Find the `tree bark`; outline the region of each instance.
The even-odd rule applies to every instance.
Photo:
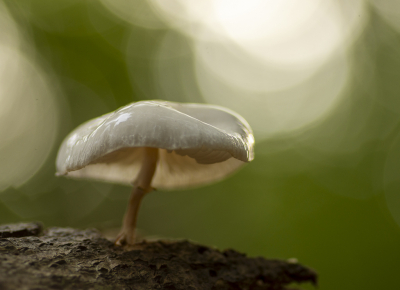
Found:
[[[187,241],[169,241],[143,242],[127,248],[117,247],[94,229],[81,230],[68,228],[49,228],[43,232],[40,223],[22,223],[0,226],[0,290],[27,289],[31,290],[46,289],[172,289],[180,290],[215,289],[256,289],[281,290],[293,283],[310,282],[316,285],[317,277],[315,272],[295,262],[265,259],[261,257],[251,258],[234,250],[221,251]]]

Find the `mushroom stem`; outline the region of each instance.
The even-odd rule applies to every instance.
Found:
[[[137,177],[133,183],[134,188],[133,189],[130,197],[128,206],[123,222],[123,226],[115,242],[115,244],[120,246],[126,244],[133,245],[135,241],[135,232],[137,220],[138,213],[142,198],[149,192],[153,190],[151,187],[151,182],[155,172],[157,164],[158,158],[158,148],[147,148],[143,148],[143,157],[142,166],[139,173]]]

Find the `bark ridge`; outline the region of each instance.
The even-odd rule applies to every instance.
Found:
[[[234,250],[220,251],[216,249],[186,241],[168,241],[142,242],[128,249],[114,246],[112,242],[104,238],[99,231],[92,229],[83,230],[53,227],[43,231],[40,223],[22,223],[0,226],[0,290],[19,289],[23,290],[56,289],[171,289],[180,290],[215,289],[255,289],[282,290],[292,283],[310,282],[316,284],[317,276],[315,272],[297,263],[286,261],[265,259],[261,257],[251,258]]]

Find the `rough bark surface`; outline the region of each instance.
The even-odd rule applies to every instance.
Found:
[[[293,283],[310,282],[315,284],[317,277],[315,272],[297,263],[277,260],[268,260],[260,257],[250,258],[233,250],[220,251],[213,248],[195,244],[188,241],[170,241],[142,242],[128,249],[115,246],[94,229],[82,230],[67,228],[50,228],[43,232],[40,223],[26,223],[0,226],[0,290],[17,289],[138,289],[180,289],[184,290],[207,289],[263,289],[280,290]]]

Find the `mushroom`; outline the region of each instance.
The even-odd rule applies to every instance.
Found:
[[[137,215],[142,198],[154,188],[171,189],[194,187],[222,179],[246,163],[253,159],[253,151],[254,139],[250,126],[240,115],[223,107],[204,104],[185,104],[163,101],[140,101],[120,108],[113,112],[85,122],[69,134],[61,144],[56,161],[57,175],[67,175],[74,178],[87,178],[133,185],[128,207],[123,222],[123,227],[115,242],[116,245],[134,244]]]

